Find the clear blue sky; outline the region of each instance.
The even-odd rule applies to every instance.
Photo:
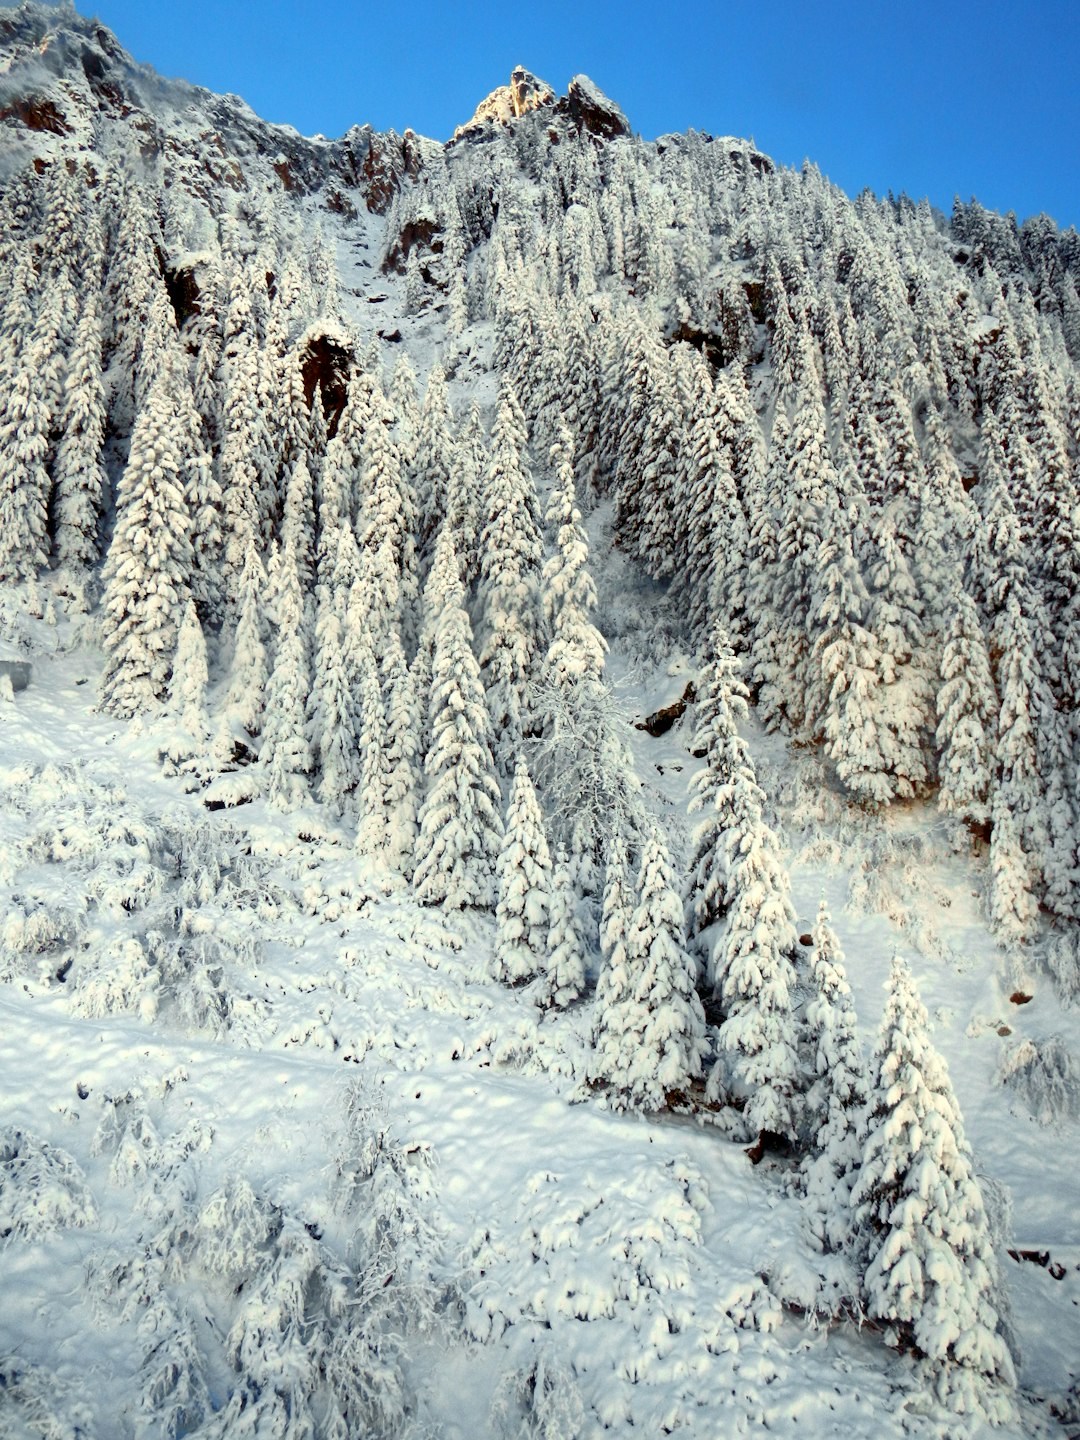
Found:
[[[647,137],[688,128],[750,137],[782,163],[799,164],[806,155],[851,195],[868,185],[879,193],[904,190],[949,210],[954,193],[1024,217],[1045,210],[1063,226],[1080,222],[1080,0],[935,0],[687,0],[683,3],[491,0],[336,0],[98,0],[97,13],[137,59],[215,90],[239,92],[265,119],[289,122],[305,133],[339,134],[355,122],[415,131],[443,140],[519,62],[561,91],[573,73],[585,72],[623,108],[635,129]]]

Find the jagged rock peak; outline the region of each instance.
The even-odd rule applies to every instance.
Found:
[[[494,90],[480,103],[470,121],[455,131],[455,137],[489,122],[504,124],[542,106],[555,103],[555,94],[551,87],[520,65],[513,69],[509,83]]]
[[[587,76],[577,75],[570,81],[567,94],[557,100],[551,87],[523,67],[518,65],[512,72],[510,83],[493,91],[480,103],[470,121],[456,129],[453,139],[482,131],[493,125],[509,125],[512,121],[544,107],[551,107],[556,114],[569,118],[578,128],[601,138],[610,138],[631,133],[630,125],[621,109],[602,92]]]
[[[598,136],[609,138],[632,133],[630,124],[621,109],[612,101],[586,75],[577,75],[571,79],[564,104],[570,116],[579,126]]]

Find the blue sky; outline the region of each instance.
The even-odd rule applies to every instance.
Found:
[[[863,0],[695,0],[679,5],[623,0],[618,4],[442,0],[324,0],[320,5],[293,0],[98,0],[97,12],[137,59],[214,89],[239,93],[265,118],[332,135],[363,122],[444,138],[520,62],[561,90],[574,72],[585,72],[623,107],[635,129],[647,137],[687,128],[749,136],[781,162],[798,165],[806,155],[847,192],[901,190],[949,209],[954,193],[1024,217],[1045,210],[1062,225],[1080,223],[1080,0],[981,0]]]

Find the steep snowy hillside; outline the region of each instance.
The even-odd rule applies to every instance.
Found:
[[[844,1436],[1066,1435],[1080,1423],[1080,1238],[1073,1159],[1080,1133],[1077,454],[1080,447],[1080,239],[1044,221],[841,195],[812,167],[785,172],[746,142],[691,133],[648,142],[584,75],[561,97],[521,66],[445,144],[359,128],[334,141],[263,123],[240,101],[155,76],[74,10],[29,4],[0,16],[0,1433],[14,1437],[561,1437],[805,1433]]]

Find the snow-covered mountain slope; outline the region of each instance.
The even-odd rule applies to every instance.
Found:
[[[447,144],[356,129],[334,141],[264,124],[239,101],[154,76],[73,10],[29,4],[0,15],[0,1256],[0,1431],[15,1436],[596,1436],[607,1434],[1051,1435],[1078,1422],[1080,1251],[1071,1160],[1080,1134],[1076,678],[1079,243],[1045,222],[840,195],[813,168],[784,172],[744,141],[691,134],[646,142],[585,76],[560,98],[522,69]],[[8,692],[8,656],[33,665],[28,689]]]

